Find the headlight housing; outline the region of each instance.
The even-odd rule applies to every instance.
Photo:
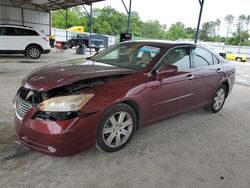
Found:
[[[81,109],[88,101],[94,97],[94,94],[81,94],[79,95],[75,95],[65,96],[55,97],[44,101],[38,105],[39,112],[40,111],[49,112],[64,112],[77,111]]]

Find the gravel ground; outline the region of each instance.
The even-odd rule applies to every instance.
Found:
[[[16,141],[13,120],[12,98],[19,87],[22,78],[33,69],[50,63],[43,60],[39,63],[0,63],[0,81],[1,85],[0,96],[0,188],[11,187],[74,187],[95,188],[99,187],[140,188],[184,187],[191,188],[197,187],[226,188],[250,188],[250,94],[250,87],[242,85],[235,85],[234,89],[221,112],[214,114],[207,113],[202,109],[197,109],[158,123],[146,128],[138,130],[129,145],[121,151],[114,153],[107,153],[101,152],[94,147],[74,156],[61,158],[52,157],[26,149],[19,145]]]

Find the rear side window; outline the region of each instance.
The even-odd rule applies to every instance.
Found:
[[[201,48],[196,47],[196,48],[193,49],[193,58],[194,66],[197,67],[203,67],[215,64],[213,62],[213,58],[211,53]]]
[[[36,31],[28,29],[18,28],[7,27],[6,30],[6,34],[9,36],[37,36],[39,35]]]
[[[214,65],[216,65],[220,63],[220,62],[213,54],[213,59]]]
[[[0,36],[6,35],[5,28],[4,27],[0,27]]]
[[[34,30],[25,29],[21,29],[21,35],[26,36],[38,36],[38,33]]]

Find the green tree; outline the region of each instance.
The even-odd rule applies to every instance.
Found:
[[[195,33],[196,33],[196,29],[195,28],[187,27],[186,29],[185,27],[185,31],[187,35],[188,40],[189,39],[194,39]]]
[[[97,17],[93,19],[93,23],[97,26],[95,28],[96,32],[104,34],[113,35],[117,35],[121,32],[122,32],[126,31],[127,25],[127,20],[126,22],[127,17],[126,15],[117,11],[109,6],[108,6],[101,9],[94,9],[95,14],[98,15]],[[111,26],[111,31],[110,29]]]
[[[246,45],[247,43],[248,37],[249,39],[249,34],[247,30],[245,30],[245,26],[247,18],[246,16],[242,14],[242,15],[239,16],[238,21],[236,26],[236,30],[233,34],[233,36],[229,39],[228,43],[234,45]]]
[[[216,34],[217,35],[219,35],[219,32],[221,24],[221,20],[217,18],[215,22],[215,25],[217,29]]]
[[[209,41],[209,37],[214,37],[215,35],[215,25],[216,25],[214,21],[209,21],[211,22],[206,22],[202,24],[202,28],[200,34],[200,40]]]
[[[238,21],[237,25],[237,29],[240,29],[242,32],[245,28],[247,17],[243,14],[239,16],[237,21]]]
[[[247,31],[248,30],[249,30],[250,19],[250,15],[249,14],[246,18]]]
[[[86,27],[88,24],[88,18],[83,15],[83,13],[79,13],[80,9],[76,7],[69,9],[68,10],[68,27],[75,26],[84,26],[86,29]],[[52,27],[58,28],[65,29],[67,28],[66,23],[66,10],[60,10],[62,11],[57,10],[52,12]],[[77,10],[79,11],[76,11]]]
[[[249,45],[248,39],[250,36],[248,32],[249,31],[241,31],[237,29],[238,30],[231,35],[234,35],[230,38],[229,39],[227,43],[227,44],[234,45]]]
[[[183,39],[187,38],[187,34],[185,30],[184,24],[180,22],[178,22],[176,23],[171,25],[171,26],[167,32],[166,34],[166,38],[170,40],[174,40]]]
[[[227,25],[227,32],[226,37],[227,39],[232,25],[234,21],[234,16],[231,14],[229,14],[225,16],[225,19],[224,19]]]
[[[140,36],[141,32],[141,28],[139,27],[141,27],[141,23],[139,14],[136,12],[132,12],[131,15],[131,24],[130,29],[131,27],[131,33],[135,36]]]
[[[141,21],[139,14],[136,12],[131,12],[131,33],[135,36],[139,36],[148,38],[159,39],[177,40],[180,39],[193,39],[197,29],[189,27],[185,28],[185,26],[183,23],[179,22],[172,24],[168,30],[166,25],[162,25],[156,20],[150,20],[145,22]],[[200,40],[209,41],[220,42],[224,42],[228,44],[243,45],[250,45],[250,42],[248,41],[249,35],[248,30],[250,22],[250,15],[240,15],[237,20],[236,31],[232,33],[232,37],[228,38],[231,28],[234,22],[234,16],[231,14],[225,16],[225,20],[227,27],[227,37],[223,37],[219,36],[219,32],[221,24],[221,20],[211,21],[203,23],[200,32]],[[110,6],[108,6],[101,9],[93,9],[93,32],[97,33],[110,35],[114,35],[118,36],[122,32],[126,32],[127,28],[128,16],[125,14],[117,11]],[[68,26],[84,26],[86,32],[90,31],[89,15],[84,12],[81,6],[68,9]],[[65,10],[59,11],[52,11],[52,27],[66,29]]]
[[[147,21],[143,23],[142,24],[142,36],[145,37],[151,38],[162,39],[165,37],[165,29],[158,21],[154,20],[149,20],[151,21]]]

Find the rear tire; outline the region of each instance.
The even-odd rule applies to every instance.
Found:
[[[241,57],[237,57],[236,60],[238,62],[242,62],[242,58]]]
[[[41,55],[41,48],[40,47],[35,45],[32,45],[27,48],[25,53],[26,53],[28,57],[32,59],[36,59],[40,57]]]
[[[99,52],[100,50],[100,48],[95,48],[95,52]]]
[[[205,110],[210,112],[215,113],[219,112],[222,108],[225,102],[225,100],[227,95],[227,91],[225,85],[223,85],[223,84],[219,86],[215,92],[213,96],[212,100],[208,106],[204,108],[206,109]]]
[[[123,148],[129,143],[137,125],[137,118],[135,112],[131,107],[126,104],[122,103],[121,103],[114,106],[104,113],[103,117],[98,128],[96,136],[96,147],[101,150],[107,152],[114,152],[119,150]]]

